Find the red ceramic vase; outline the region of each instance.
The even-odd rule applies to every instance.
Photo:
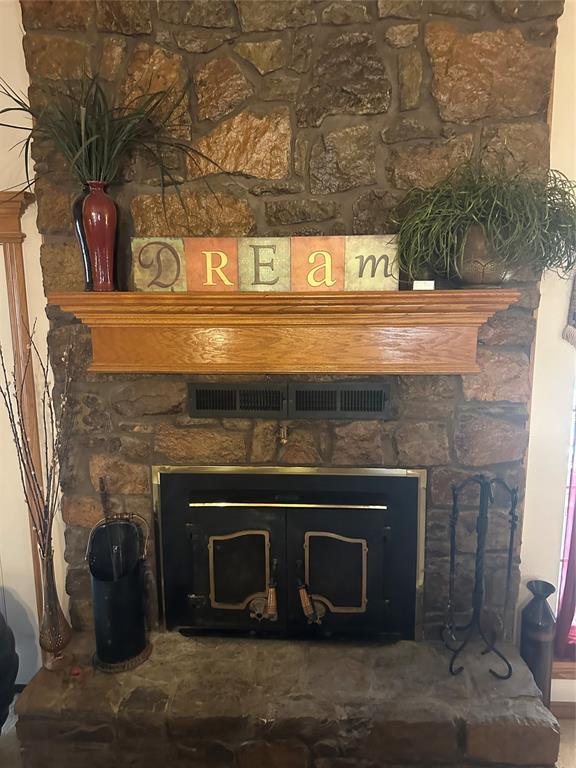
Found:
[[[88,181],[89,191],[83,202],[82,215],[90,258],[93,282],[93,291],[114,291],[114,256],[117,222],[116,204],[105,192],[106,183],[98,181]]]

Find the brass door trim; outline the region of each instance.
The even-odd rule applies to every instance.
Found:
[[[336,504],[292,503],[267,503],[263,502],[259,503],[241,502],[189,502],[188,508],[232,508],[236,507],[241,508],[278,508],[282,509],[287,508],[322,509],[352,509],[375,510],[380,510],[384,511],[389,508],[385,505],[370,505]]]
[[[353,613],[358,614],[366,612],[367,600],[367,563],[368,547],[367,540],[363,538],[353,538],[331,532],[321,531],[307,531],[304,536],[304,548],[305,582],[309,585],[309,542],[312,537],[332,538],[349,543],[362,545],[362,585],[361,606],[335,606],[329,599],[324,596],[315,594],[311,595],[312,599],[324,603],[334,613]]]
[[[250,535],[260,535],[264,537],[265,547],[265,584],[267,585],[270,580],[270,534],[268,530],[252,529],[246,529],[231,534],[210,536],[208,540],[209,564],[210,596],[210,603],[212,608],[232,610],[245,610],[250,602],[254,599],[260,597],[266,598],[267,594],[266,590],[249,595],[242,603],[221,603],[216,600],[216,591],[214,565],[214,542],[234,539]]]

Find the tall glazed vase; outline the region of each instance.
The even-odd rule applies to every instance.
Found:
[[[54,570],[53,552],[45,557],[41,557],[43,610],[39,633],[39,643],[46,656],[45,665],[48,669],[56,667],[62,658],[62,653],[71,639],[72,630],[64,614],[59,600],[56,586]]]
[[[81,255],[84,275],[85,287],[86,291],[93,291],[92,270],[90,262],[90,257],[83,219],[83,203],[89,191],[87,186],[84,186],[82,191],[74,200],[72,206],[72,214],[75,232],[79,244]]]
[[[106,194],[106,183],[98,181],[88,181],[89,193],[84,199],[82,212],[84,228],[88,245],[93,284],[93,290],[102,292],[115,290],[114,281],[114,257],[117,222],[117,214],[115,202]]]

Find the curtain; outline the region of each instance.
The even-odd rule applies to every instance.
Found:
[[[576,659],[576,628],[574,622],[576,607],[576,472],[576,461],[573,454],[573,462],[569,492],[563,555],[563,565],[560,584],[560,607],[557,618],[555,648],[555,658],[560,659]]]

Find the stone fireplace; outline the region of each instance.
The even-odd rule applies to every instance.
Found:
[[[43,83],[78,80],[86,64],[122,94],[137,95],[140,82],[190,84],[184,123],[200,146],[226,173],[211,173],[182,166],[183,197],[193,215],[185,222],[176,195],[168,191],[164,209],[156,177],[139,158],[124,170],[123,184],[113,191],[121,211],[120,254],[129,253],[129,236],[173,236],[386,234],[392,231],[391,210],[410,187],[433,183],[468,158],[539,170],[548,166],[547,114],[559,2],[417,2],[301,0],[188,0],[184,2],[85,2],[47,3],[22,1],[31,100],[40,102]],[[113,765],[121,759],[143,767],[171,759],[175,765],[293,768],[370,768],[387,763],[553,764],[558,734],[516,656],[517,676],[497,690],[477,660],[459,678],[449,679],[443,658],[427,645],[304,645],[288,640],[188,637],[166,632],[155,635],[155,654],[143,669],[110,680],[84,670],[77,679],[40,676],[22,699],[20,731],[30,768],[51,748],[60,765]],[[199,373],[99,373],[88,370],[92,355],[89,328],[55,306],[49,306],[51,359],[58,378],[63,348],[71,333],[82,367],[75,384],[75,428],[62,480],[68,591],[78,660],[88,663],[92,640],[92,610],[85,554],[90,530],[102,517],[97,483],[105,476],[113,513],[142,515],[154,527],[154,468],[252,468],[258,473],[305,468],[346,477],[387,470],[425,476],[425,527],[410,545],[425,552],[420,616],[425,638],[436,638],[446,612],[451,485],[477,472],[500,477],[523,493],[532,346],[540,290],[532,275],[520,273],[511,283],[521,296],[511,308],[497,313],[480,329],[477,356],[480,372],[455,375],[387,375],[381,379],[389,391],[388,419],[199,418],[187,409],[188,384],[229,383],[225,377]],[[82,273],[68,208],[76,192],[57,157],[34,145],[38,172],[51,171],[37,183],[38,227],[44,238],[41,257],[46,294],[82,290]],[[502,618],[508,535],[506,498],[497,498],[491,513],[486,560],[486,606]],[[465,615],[473,582],[476,497],[465,495],[457,535],[457,613]],[[167,614],[158,603],[161,541],[155,536],[148,564],[149,626],[160,629]],[[273,579],[272,556],[264,577],[247,591],[261,598]],[[293,600],[300,579],[296,557],[289,581]],[[520,544],[514,553],[514,595],[519,581]],[[340,383],[342,376],[316,374],[308,380]],[[127,258],[122,258],[123,283],[129,288]],[[277,379],[262,369],[258,380],[272,384]],[[341,530],[329,532],[352,539],[364,537]],[[255,130],[262,140],[248,152]],[[415,599],[421,574],[413,570]]]

